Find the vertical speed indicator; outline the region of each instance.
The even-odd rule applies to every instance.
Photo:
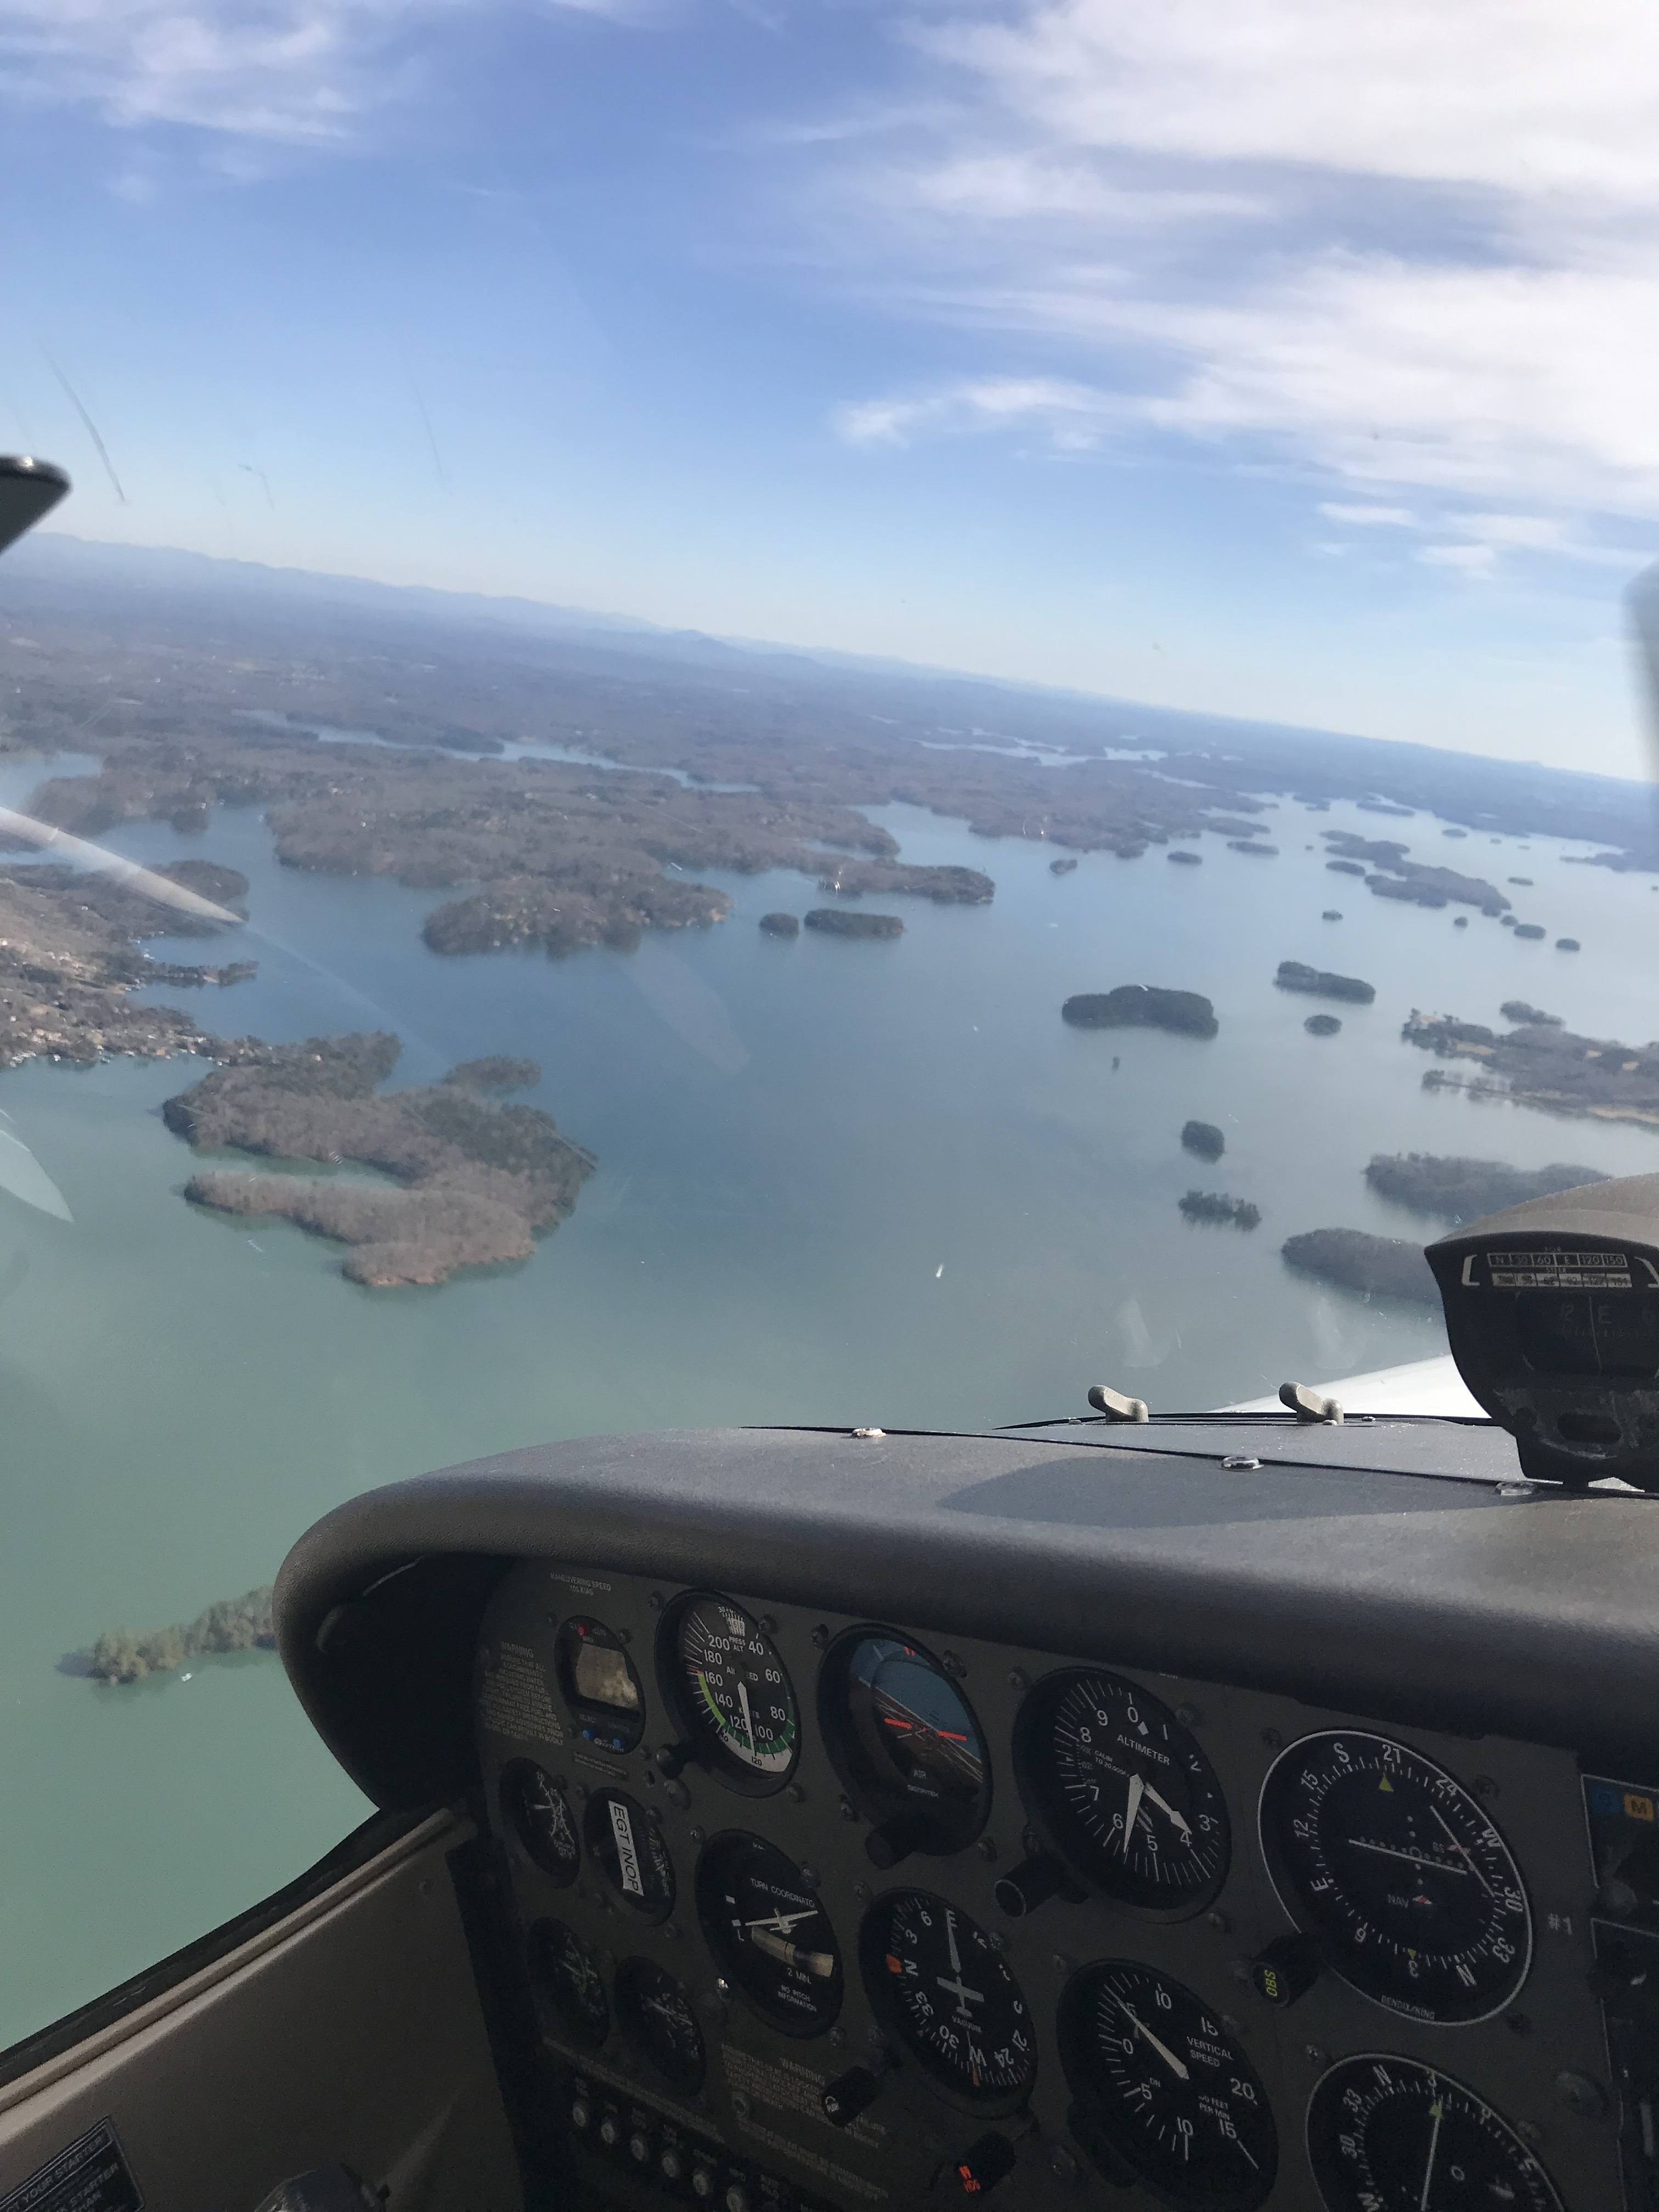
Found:
[[[793,1769],[799,1747],[799,1710],[787,1671],[769,1637],[742,1607],[716,1594],[692,1593],[678,1601],[665,1616],[659,1660],[665,1691],[684,1735],[683,1751],[738,1790],[758,1796],[781,1787]]]

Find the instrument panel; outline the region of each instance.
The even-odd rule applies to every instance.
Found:
[[[771,1601],[762,1592],[714,1590],[527,1559],[508,1572],[487,1608],[474,1675],[477,1738],[491,1824],[509,1868],[518,1960],[532,1993],[552,2112],[602,2200],[642,2208],[670,2199],[742,2212],[896,2207],[988,2193],[1012,2206],[1164,2205],[1177,2212],[1250,2212],[1267,2203],[1322,2212],[1613,2212],[1623,2202],[1618,2112],[1596,1975],[1595,1885],[1578,1765],[1565,1750],[1369,1722],[1279,1695]]]

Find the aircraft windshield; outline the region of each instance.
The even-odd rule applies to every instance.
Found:
[[[5,291],[0,447],[66,467],[74,490],[0,565],[0,1680],[9,1718],[0,1834],[0,2043],[26,2033],[291,1879],[365,1812],[307,1729],[270,1649],[269,1583],[290,1541],[345,1496],[427,1468],[558,1437],[709,1422],[981,1426],[1080,1412],[1097,1382],[1173,1412],[1437,1358],[1445,1340],[1422,1244],[1461,1220],[1568,1183],[1659,1166],[1658,841],[1621,600],[1654,549],[1659,27],[1629,6],[923,0],[898,9],[657,0],[88,7],[0,4]],[[594,1650],[592,1698],[625,1706],[625,1667]]]

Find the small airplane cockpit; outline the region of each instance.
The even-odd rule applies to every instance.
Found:
[[[1395,2207],[1648,2208],[1659,2197],[1659,1741],[1649,1535],[1659,1428],[1659,1177],[1524,1203],[1431,1248],[1474,1415],[1370,1414],[1291,1383],[1278,1408],[1164,1419],[1103,1385],[1090,1412],[988,1435],[761,1428],[621,1437],[518,1451],[352,1499],[301,1540],[276,1586],[280,1653],[310,1722],[379,1813],[296,1890],[27,2045],[0,2102],[7,2205],[422,2209],[422,2212],[918,2212],[991,2197],[1011,2207],[1393,2212]]]
[[[0,0],[0,2212],[1659,2212],[1659,15],[1621,0]]]

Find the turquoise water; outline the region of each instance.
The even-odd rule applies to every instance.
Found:
[[[1368,1304],[1293,1278],[1277,1258],[1285,1235],[1337,1223],[1411,1236],[1413,1222],[1370,1198],[1360,1173],[1373,1151],[1416,1148],[1633,1171],[1659,1164],[1659,1133],[1547,1117],[1420,1090],[1428,1060],[1397,1041],[1413,1005],[1495,1022],[1501,999],[1524,995],[1587,1030],[1643,1040],[1659,1032],[1650,884],[1571,866],[1548,840],[1441,842],[1439,825],[1286,805],[1270,818],[1281,859],[1237,855],[1209,840],[1201,870],[1095,855],[1056,879],[1044,847],[986,841],[913,809],[885,810],[907,859],[984,866],[999,884],[988,909],[902,903],[908,933],[895,945],[763,939],[758,914],[820,902],[803,878],[720,878],[736,904],[725,926],[555,963],[531,955],[441,962],[418,939],[431,895],[279,869],[258,817],[225,811],[198,842],[143,824],[118,842],[141,860],[199,851],[246,872],[257,981],[224,994],[161,993],[222,1031],[274,1037],[387,1025],[406,1041],[400,1082],[496,1050],[541,1060],[541,1103],[601,1160],[573,1218],[526,1264],[425,1291],[368,1292],[343,1281],[334,1250],[283,1225],[216,1221],[177,1195],[193,1163],[158,1116],[198,1064],[27,1066],[0,1078],[0,1109],[65,1195],[72,1224],[0,1198],[0,2041],[27,2032],[264,1894],[326,1849],[365,1809],[307,1732],[276,1663],[263,1655],[113,1692],[58,1672],[58,1658],[112,1625],[156,1627],[270,1577],[287,1545],[331,1504],[375,1483],[538,1438],[675,1424],[786,1420],[976,1426],[1081,1409],[1089,1382],[1113,1379],[1171,1410],[1433,1353],[1443,1340],[1428,1311]],[[1538,882],[1517,908],[1586,945],[1577,957],[1516,941],[1495,923],[1385,903],[1304,848],[1327,826],[1403,837],[1419,857]],[[1058,1018],[1066,995],[1133,980],[1200,989],[1216,1000],[1218,1039],[1069,1030]],[[1379,995],[1327,1042],[1302,1030],[1313,1003],[1272,988],[1286,957],[1366,976]],[[1255,1199],[1264,1216],[1255,1235],[1187,1228],[1175,1202],[1194,1183]],[[1176,1135],[1191,1115],[1222,1124],[1229,1152],[1215,1169],[1183,1156]],[[0,803],[19,804],[34,772],[0,777]]]

